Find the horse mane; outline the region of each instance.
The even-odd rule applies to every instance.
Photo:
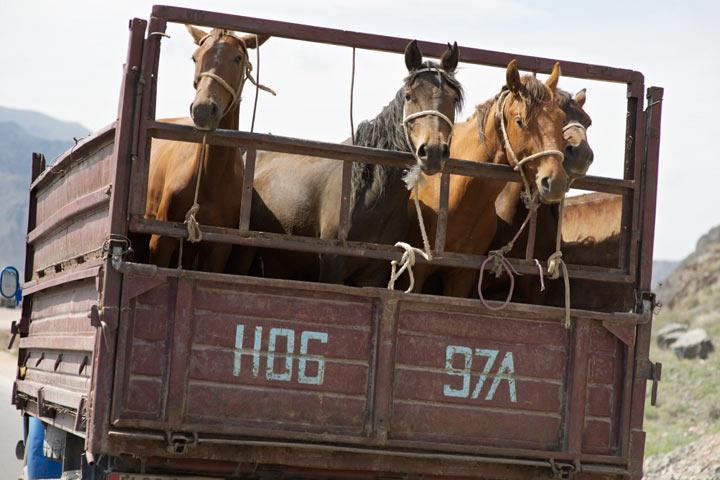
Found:
[[[531,113],[533,109],[542,104],[551,100],[552,96],[547,87],[542,82],[532,75],[527,74],[521,77],[521,81],[523,84],[523,89],[520,94],[521,97],[525,102],[528,108],[528,112]],[[503,93],[507,90],[507,86],[503,86],[501,90],[495,96],[476,106],[474,114],[478,119],[480,135],[483,142],[485,141],[483,127],[494,104]],[[568,95],[569,98],[568,103],[572,98],[569,93],[556,89],[556,92],[562,92]],[[560,96],[557,101],[563,101]]]
[[[403,85],[397,92],[393,99],[374,119],[361,122],[358,126],[355,133],[355,145],[404,152],[410,152],[410,148],[407,143],[403,126],[404,92],[406,86],[410,85],[417,79],[419,75],[429,73],[421,70],[428,68],[443,69],[438,63],[431,61],[426,61],[418,69],[411,71],[405,79]],[[381,188],[396,176],[401,179],[405,169],[377,164],[353,163],[351,180],[353,199],[370,185],[375,183]],[[456,113],[461,110],[464,99],[464,91],[452,72],[447,72],[443,70],[444,74],[432,75],[439,87],[443,79],[456,94]],[[383,192],[379,191],[378,198],[382,197]]]

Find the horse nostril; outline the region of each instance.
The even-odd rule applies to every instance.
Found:
[[[424,143],[420,145],[417,151],[417,155],[422,158],[426,157],[427,156],[426,143],[425,145]]]
[[[567,145],[564,150],[564,155],[567,157],[572,155],[573,151],[573,146],[569,145]]]
[[[190,114],[192,117],[193,109],[193,104],[191,101],[189,109],[190,110]]]
[[[541,184],[541,186],[545,192],[549,192],[550,190],[550,184],[549,177],[543,177],[540,182]]]
[[[441,147],[441,154],[443,158],[448,158],[449,156],[449,148],[448,144],[443,143]]]
[[[218,107],[216,103],[215,102],[211,102],[211,112],[213,116],[218,114]]]

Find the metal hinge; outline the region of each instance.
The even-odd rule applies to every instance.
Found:
[[[198,443],[198,433],[193,433],[171,432],[166,432],[166,437],[167,443],[166,450],[171,453],[182,455],[186,453],[189,447]]]
[[[559,479],[572,479],[576,473],[582,472],[581,463],[576,459],[574,463],[558,462],[551,458],[550,463],[552,471],[555,477]]]
[[[642,314],[648,315],[653,313],[657,313],[656,309],[662,305],[657,301],[656,294],[650,291],[641,291],[637,292],[636,303],[636,312]]]

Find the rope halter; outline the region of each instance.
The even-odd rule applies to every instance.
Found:
[[[222,118],[236,105],[240,103],[242,92],[246,78],[257,87],[274,95],[277,94],[271,89],[263,85],[257,83],[252,74],[252,65],[249,59],[248,50],[243,39],[236,37],[230,33],[224,32],[222,36],[229,36],[239,42],[242,48],[238,49],[241,54],[241,75],[239,84],[236,89],[232,88],[227,81],[212,71],[206,71],[198,73],[198,78],[208,77],[218,83],[222,88],[228,92],[232,100],[225,109],[222,114]],[[209,33],[202,38],[197,45],[202,45],[205,40],[213,34]]]
[[[529,197],[531,189],[525,170],[523,166],[527,163],[546,156],[555,155],[560,156],[561,162],[565,159],[563,152],[552,149],[542,151],[526,156],[521,159],[518,158],[513,149],[508,136],[504,112],[505,108],[505,104],[510,93],[508,90],[503,92],[498,100],[499,107],[496,113],[499,120],[503,143],[503,147],[512,163],[513,169],[519,172],[522,179],[526,194]]]
[[[416,255],[421,255],[426,261],[431,261],[433,257],[423,218],[418,196],[418,184],[417,179],[407,187],[413,190],[413,198],[424,249],[416,248],[405,242],[398,242],[394,245],[405,250],[400,261],[391,260],[391,274],[387,289],[393,290],[396,280],[407,270],[410,281],[409,287],[404,293],[410,293],[414,287],[414,279],[413,268],[416,262]],[[409,124],[416,119],[427,116],[434,116],[446,123],[452,133],[454,122],[447,116],[438,110],[432,109],[424,110],[410,114],[405,113],[406,104],[403,109],[403,119],[402,124],[406,142],[416,161],[416,168],[421,164],[421,160],[409,134]],[[427,67],[413,71],[414,75],[425,71],[437,73],[441,78],[448,74],[441,69],[434,67]],[[401,264],[399,270],[397,264]]]
[[[581,139],[587,140],[586,127],[580,123],[576,121],[571,121],[566,124],[562,129],[563,134],[570,130],[575,129],[579,131]],[[579,142],[575,144],[571,143],[569,144],[573,147],[576,147],[581,143]],[[568,141],[567,139],[566,137],[566,141]]]

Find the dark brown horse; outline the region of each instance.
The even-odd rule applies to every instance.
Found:
[[[556,95],[561,109],[565,112],[567,122],[563,130],[565,142],[563,164],[571,182],[584,176],[593,161],[593,152],[587,140],[586,130],[591,124],[591,118],[583,109],[586,98],[585,89],[574,96],[558,88]],[[509,182],[505,186],[495,202],[497,217],[497,232],[489,250],[498,250],[507,244],[516,236],[527,216],[527,209],[521,198],[522,184]],[[533,257],[545,261],[555,250],[559,208],[553,204],[541,204],[537,209],[536,236]],[[543,297],[537,277],[528,275],[516,279],[513,301],[529,303],[541,303]],[[495,299],[505,299],[510,280],[506,277],[497,278],[487,272],[483,282],[483,295]],[[520,235],[507,256],[517,258],[525,258],[529,229],[526,228]]]
[[[456,111],[462,107],[463,91],[454,74],[458,61],[458,45],[449,46],[439,63],[424,61],[415,41],[405,49],[405,61],[409,74],[393,99],[375,119],[360,123],[355,134],[355,143],[362,146],[415,153],[419,167],[425,172],[432,173],[439,171],[448,157],[450,134]],[[330,239],[337,239],[339,229],[342,162],[323,158],[269,153],[258,156],[251,226],[257,230]],[[407,208],[409,193],[404,179],[405,169],[381,165],[355,163],[352,167],[348,240],[392,244],[405,238],[409,224]],[[265,276],[310,280],[366,286],[383,286],[388,281],[388,263],[328,255],[321,257],[291,252],[265,250],[262,255]]]
[[[236,148],[209,145],[204,147],[204,159],[200,166],[202,145],[194,143],[152,139],[146,217],[165,221],[182,222],[195,202],[198,171],[201,179],[197,193],[198,210],[195,217],[200,224],[229,227],[236,226],[239,218],[242,181],[244,171],[242,153]],[[186,26],[198,47],[192,57],[195,64],[194,86],[197,94],[190,106],[192,119],[184,118],[162,120],[171,123],[193,125],[200,130],[212,130],[217,128],[237,130],[239,123],[239,105],[242,87],[250,72],[248,48],[255,48],[269,37],[250,35],[238,37],[228,31],[215,29],[208,33],[192,26]],[[183,257],[183,265],[187,268],[195,266],[200,270],[223,272],[231,249],[230,245],[201,242],[192,244],[186,242]],[[161,267],[169,267],[178,254],[179,240],[152,234],[149,245],[149,261]]]
[[[562,164],[564,142],[562,129],[565,124],[565,116],[555,95],[560,72],[559,64],[555,65],[551,75],[544,84],[531,75],[520,76],[516,61],[511,61],[506,70],[506,85],[498,95],[477,107],[475,113],[467,121],[457,124],[453,130],[452,157],[477,162],[489,162],[509,165],[522,169],[529,186],[544,202],[559,202],[563,197],[568,185],[568,178]],[[495,200],[505,186],[505,182],[454,175],[450,176],[446,251],[465,253],[486,254],[495,235],[496,225]],[[467,297],[473,292],[478,272],[468,269],[438,269],[432,265],[417,265],[415,275],[418,288],[422,292],[424,280],[437,271],[442,283],[442,290],[445,295]],[[427,177],[420,183],[419,197],[423,205],[424,219],[429,232],[435,231],[437,221],[440,190],[439,178]]]

